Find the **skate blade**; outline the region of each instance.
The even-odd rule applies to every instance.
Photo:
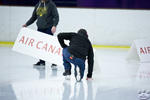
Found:
[[[57,70],[57,68],[50,68],[53,70]]]
[[[77,82],[81,82],[81,77],[80,76],[76,76],[76,80]]]
[[[65,77],[66,80],[70,80],[70,75],[68,75],[66,76]]]
[[[34,65],[33,68],[38,69],[45,69],[45,66],[40,66]]]
[[[57,70],[57,66],[51,66],[52,71],[53,70]]]

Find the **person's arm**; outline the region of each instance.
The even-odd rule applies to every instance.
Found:
[[[53,22],[53,25],[51,31],[53,33],[57,32],[56,31],[56,27],[59,21],[59,15],[55,4],[53,3],[52,2],[52,7],[53,11],[52,9]]]
[[[57,35],[58,39],[58,40],[62,48],[68,47],[67,46],[64,42],[64,40],[71,40],[72,36],[73,36],[77,33],[60,33]]]
[[[87,79],[90,78],[92,78],[93,69],[94,61],[94,55],[92,46],[91,44],[88,54],[88,70]]]
[[[27,22],[25,25],[26,26],[28,26],[32,24],[32,22],[33,24],[36,19],[37,19],[36,10],[37,7],[35,7],[31,17]]]
[[[53,22],[53,26],[55,26],[56,27],[59,21],[59,16],[58,11],[55,4],[53,2],[52,5],[52,10]]]

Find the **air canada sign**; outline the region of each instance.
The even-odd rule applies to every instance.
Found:
[[[36,31],[26,28],[22,28],[16,40],[14,45],[13,50],[21,53],[24,54],[31,56],[35,58],[44,60],[49,62],[58,64],[62,64],[62,49],[58,42],[57,37],[49,35]]]
[[[45,43],[42,41],[35,41],[35,39],[34,38],[30,38],[28,37],[22,36],[20,40],[19,39],[19,43],[24,44],[22,45],[30,46],[30,47],[38,49],[43,51],[52,53],[53,54],[61,55],[61,48],[59,47],[54,46],[56,45],[46,43],[45,41]]]
[[[149,54],[150,54],[150,46],[148,47],[140,47],[140,54],[146,54],[144,55]]]
[[[144,39],[142,39],[134,40],[130,49],[127,56],[127,59],[137,59],[137,58],[141,61],[139,62],[146,63],[150,62],[150,39],[148,38]]]

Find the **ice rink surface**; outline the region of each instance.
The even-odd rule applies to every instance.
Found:
[[[50,66],[51,64],[47,63],[45,67],[34,67],[33,64],[37,62],[37,59],[12,51],[11,48],[5,47],[0,47],[0,100],[150,100],[150,63],[140,63],[137,61],[131,61],[129,62],[125,59],[128,53],[128,49],[110,49],[104,48],[96,49],[95,56],[95,62],[93,76],[93,80],[87,81],[86,78],[87,70],[86,68],[84,79],[80,82],[76,82],[74,75],[74,66],[72,70],[71,80],[66,80],[62,75],[63,71],[63,66],[58,66],[58,70],[52,70]]]

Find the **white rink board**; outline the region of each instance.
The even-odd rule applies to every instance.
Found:
[[[28,28],[22,28],[19,33],[17,38],[13,47],[13,50],[17,52],[31,56],[35,58],[44,60],[48,62],[53,63],[60,65],[62,65],[62,49],[58,41],[57,37],[52,36],[47,34],[32,30]]]

